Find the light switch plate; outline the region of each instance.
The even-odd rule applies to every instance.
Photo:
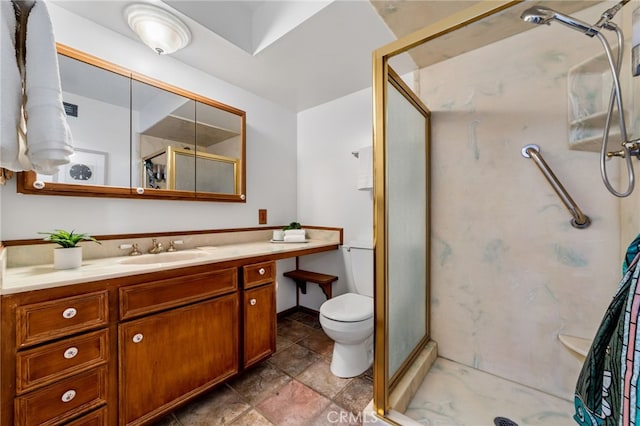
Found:
[[[259,209],[258,214],[258,223],[261,224],[267,224],[267,210],[265,209]]]

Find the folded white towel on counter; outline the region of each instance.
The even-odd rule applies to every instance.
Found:
[[[52,25],[46,3],[41,0],[37,0],[31,10],[27,24],[25,72],[25,92],[26,96],[25,113],[27,128],[27,139],[28,149],[27,154],[35,171],[44,174],[56,174],[59,166],[70,162],[70,155],[73,154],[72,139],[63,104],[56,48]]]
[[[303,229],[293,229],[289,230],[284,230],[285,236],[290,235],[300,235],[305,236],[305,230]]]
[[[358,150],[358,167],[357,188],[360,190],[373,188],[373,153],[372,146],[368,146],[362,148]]]
[[[11,1],[0,1],[0,99],[1,103],[0,126],[0,166],[13,171],[21,171],[26,169],[19,163],[19,147],[18,130],[20,123],[22,99],[22,82],[16,58],[15,32],[16,28],[16,15]]]
[[[305,242],[306,240],[304,235],[285,235],[284,237],[284,241],[287,242]]]

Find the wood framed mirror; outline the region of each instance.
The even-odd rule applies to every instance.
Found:
[[[75,150],[70,163],[61,167],[55,175],[43,175],[25,171],[18,175],[17,191],[25,194],[216,201],[233,202],[245,202],[246,186],[246,112],[139,74],[63,45],[57,45],[63,96]],[[167,184],[167,176],[174,180],[173,184]],[[175,179],[177,171],[180,177],[177,186]]]

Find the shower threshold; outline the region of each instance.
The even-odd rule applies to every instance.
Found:
[[[573,402],[559,398],[440,357],[438,357],[415,393],[403,415],[413,420],[416,424],[446,426],[466,426],[493,425],[496,418],[509,419],[519,426],[535,425],[562,426],[572,426],[577,425],[573,419]]]

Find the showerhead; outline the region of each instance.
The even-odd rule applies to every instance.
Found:
[[[565,15],[543,6],[534,6],[527,9],[522,13],[521,18],[526,22],[537,24],[550,24],[551,21],[555,20],[573,29],[581,32],[591,37],[595,36],[598,32],[598,30],[592,26],[575,18]]]
[[[554,17],[554,11],[546,7],[542,6],[534,6],[527,9],[522,13],[521,18],[523,21],[534,24],[549,24]]]

